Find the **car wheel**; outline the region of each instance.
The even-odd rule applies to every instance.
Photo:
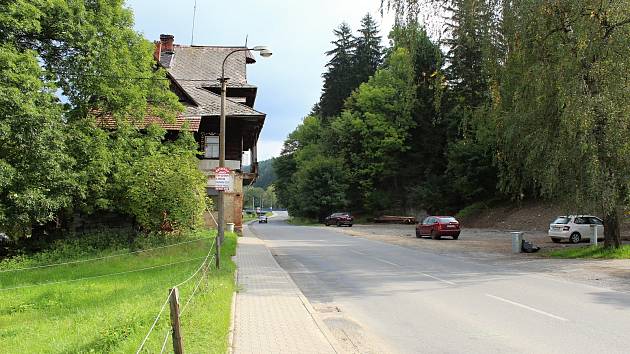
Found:
[[[454,235],[453,238],[453,240],[458,240],[459,235]]]
[[[577,232],[575,232],[571,234],[569,238],[569,242],[575,244],[580,242],[581,240],[581,235]]]
[[[552,242],[554,243],[558,243],[562,240],[559,238],[551,238]]]
[[[353,225],[354,224],[349,224],[348,227],[352,227]]]
[[[434,231],[436,230],[432,230],[431,233],[431,239],[436,240],[440,239],[440,236]]]
[[[341,227],[341,223],[339,222],[336,223],[337,227]]]
[[[422,235],[421,234],[417,229],[415,232],[416,239],[417,238],[421,238]]]

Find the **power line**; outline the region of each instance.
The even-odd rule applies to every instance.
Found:
[[[36,266],[13,269],[0,270],[0,273],[14,272],[28,270],[45,268],[65,265],[82,263],[124,256],[134,254],[152,251],[155,250],[168,248],[191,243],[203,240],[210,240],[210,238],[198,238],[198,239],[186,241],[169,245],[163,246],[147,249],[124,253],[106,256],[74,261],[65,262],[42,265]]]

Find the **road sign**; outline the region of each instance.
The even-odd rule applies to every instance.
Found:
[[[230,169],[225,167],[218,167],[214,169],[215,175],[215,189],[219,191],[225,191],[229,190],[231,186],[231,182]]]

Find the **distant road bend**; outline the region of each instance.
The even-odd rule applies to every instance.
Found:
[[[270,248],[281,266],[288,272],[329,328],[349,352],[436,353],[630,353],[630,294],[562,280],[529,271],[519,271],[517,263],[503,268],[460,257],[450,257],[345,235],[330,228],[290,226],[285,222],[286,214],[269,219],[269,224],[252,224],[251,228]]]

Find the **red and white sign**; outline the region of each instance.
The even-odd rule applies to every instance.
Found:
[[[215,180],[215,189],[219,191],[228,191],[231,186],[231,172],[229,168],[223,167],[218,167],[214,169],[215,176],[214,174]]]

